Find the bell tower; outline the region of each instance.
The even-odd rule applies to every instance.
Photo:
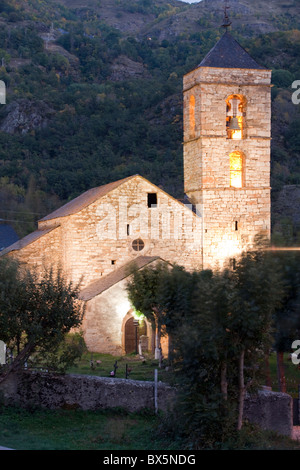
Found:
[[[229,31],[230,22],[226,6],[223,26],[225,31],[221,38],[196,69],[185,75],[183,81],[184,108],[184,182],[186,195],[197,208],[202,218],[203,268],[212,267],[218,263],[221,267],[225,260],[233,259],[242,251],[251,247],[257,234],[270,237],[270,152],[271,130],[271,71],[259,65],[232,36]]]

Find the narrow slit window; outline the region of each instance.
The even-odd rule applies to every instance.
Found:
[[[235,221],[235,231],[238,231],[238,221]]]
[[[193,95],[190,97],[189,110],[189,116],[190,134],[190,138],[194,138],[195,136],[195,98]]]
[[[148,193],[148,201],[147,199],[148,208],[155,207],[157,206],[157,193]]]
[[[131,225],[127,224],[127,236],[131,235],[130,234],[130,226]]]
[[[237,188],[242,188],[243,184],[243,161],[242,154],[239,152],[234,152],[230,154],[230,187]]]
[[[233,258],[231,260],[231,266],[233,270],[236,270],[236,260],[237,259]]]

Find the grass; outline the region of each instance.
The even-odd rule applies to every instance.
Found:
[[[27,410],[11,407],[0,407],[0,445],[17,450],[99,450],[130,451],[134,450],[155,451],[162,450],[167,451],[194,450],[189,447],[185,447],[183,442],[179,438],[175,441],[168,433],[157,432],[163,428],[160,416],[124,413],[124,411],[94,411],[72,410],[58,410],[54,411],[37,409],[33,410]],[[238,436],[233,437],[221,447],[225,450],[300,450],[300,443],[279,435],[273,432],[263,431],[252,425],[246,425]]]
[[[123,411],[94,411],[72,410],[28,410],[10,407],[0,407],[0,445],[18,450],[145,450],[174,449],[174,443],[157,438],[154,430],[158,422],[158,417],[150,415],[146,416],[139,414],[128,414]]]
[[[158,361],[153,359],[150,354],[145,356],[145,360],[143,363],[140,358],[134,354],[126,356],[115,357],[111,355],[94,353],[85,353],[77,365],[68,370],[68,373],[72,373],[94,375],[106,377],[110,377],[110,372],[114,369],[114,365],[117,360],[117,367],[116,377],[121,378],[126,378],[126,363],[130,371],[129,378],[135,380],[141,380],[154,381],[154,370],[158,369],[158,380],[172,384],[174,383],[174,375],[172,371],[165,367],[166,363],[163,363],[163,369],[158,367]],[[289,354],[284,354],[284,364],[287,388],[287,392],[294,397],[298,397],[298,385],[300,385],[300,370],[296,364],[295,366],[289,358]],[[277,375],[277,368],[276,353],[270,354],[270,366],[273,392],[279,391]],[[93,369],[91,366],[91,359],[93,362]]]
[[[73,410],[45,410],[37,409],[27,410],[11,407],[4,407],[0,405],[0,445],[19,450],[142,450],[179,450],[184,449],[184,444],[179,440],[173,440],[169,433],[157,433],[157,429],[162,429],[164,425],[159,416],[149,414],[127,413],[123,410],[99,410],[95,411]],[[154,370],[158,369],[158,380],[172,384],[174,380],[172,371],[165,368],[158,368],[158,362],[149,356],[142,361],[135,355],[116,357],[110,355],[86,353],[76,367],[71,368],[68,372],[109,377],[116,361],[118,366],[116,377],[125,379],[126,363],[131,370],[128,378],[138,380],[154,380]],[[234,438],[224,445],[224,449],[245,449],[300,450],[300,443],[271,432],[264,432],[252,426],[247,426],[240,434],[238,439]],[[300,371],[285,354],[285,368],[288,393],[294,396],[298,396],[298,383],[300,383]],[[270,361],[273,391],[278,391],[276,360],[276,354],[271,354]]]
[[[298,392],[298,387],[300,384],[300,370],[297,365],[293,364],[289,358],[289,354],[286,353],[284,356],[284,365],[286,382],[287,392],[289,394],[295,398],[298,398],[299,393]],[[272,391],[279,391],[278,381],[277,376],[277,365],[276,354],[272,353],[270,356],[270,366],[272,385]]]
[[[104,377],[110,377],[111,371],[114,371],[114,364],[117,362],[116,378],[126,378],[126,363],[128,366],[129,374],[128,378],[133,380],[154,381],[154,370],[158,369],[158,380],[163,382],[172,383],[173,377],[172,371],[165,367],[167,363],[163,363],[163,368],[158,368],[158,360],[154,360],[151,355],[145,355],[145,360],[143,361],[135,354],[124,356],[120,356],[116,357],[108,354],[92,353],[85,353],[75,367],[70,368],[67,372],[70,373],[93,375]],[[91,361],[93,365],[91,367]]]

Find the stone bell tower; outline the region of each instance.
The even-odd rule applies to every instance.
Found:
[[[219,41],[203,60],[197,68],[184,76],[184,176],[185,192],[193,204],[196,204],[202,219],[203,268],[212,267],[218,263],[222,267],[224,260],[233,260],[244,249],[251,248],[256,234],[270,235],[270,152],[271,130],[271,71],[259,65],[239,44],[232,36],[229,31],[230,22],[225,8],[224,33]]]

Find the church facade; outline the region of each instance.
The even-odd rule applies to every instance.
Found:
[[[135,317],[127,296],[126,287],[130,267],[133,263],[139,269],[161,262],[183,265],[187,270],[220,267],[245,249],[252,248],[256,234],[270,235],[270,154],[271,72],[257,64],[227,31],[197,68],[184,77],[184,183],[188,204],[183,204],[141,176],[136,175],[96,188],[91,189],[39,221],[37,230],[1,252],[1,256],[5,255],[17,257],[30,266],[36,266],[41,269],[45,266],[54,265],[61,267],[67,279],[82,283],[81,298],[87,306],[82,328],[89,351],[120,355],[134,351]],[[145,322],[138,328],[145,349],[150,349],[152,333],[150,325]]]

